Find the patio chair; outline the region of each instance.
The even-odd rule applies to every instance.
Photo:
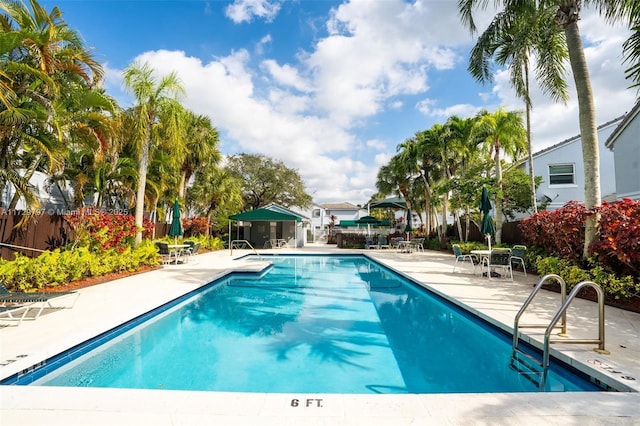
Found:
[[[51,302],[54,299],[69,296],[73,296],[73,302],[67,306],[59,306],[63,308],[73,308],[80,294],[76,291],[46,292],[12,292],[7,289],[3,283],[0,283],[0,308],[2,308],[3,313],[12,316],[12,313],[18,310],[22,307],[28,310],[32,307],[37,309],[35,316],[28,319],[37,319],[43,311],[45,307],[56,308]],[[23,319],[26,317],[26,311],[23,315]]]
[[[196,254],[198,249],[199,249],[200,243],[196,243],[195,241],[190,240],[186,240],[185,239],[184,244],[189,246],[181,250],[179,254],[182,255],[185,261],[188,261],[188,258]]]
[[[366,237],[365,246],[366,249],[376,249],[378,248],[378,244],[375,243],[373,238],[369,237]]]
[[[411,244],[418,252],[422,252],[424,251],[424,247],[423,246],[425,238],[415,238],[411,240]]]
[[[508,271],[510,275],[510,278],[513,282],[513,275],[511,261],[511,249],[505,248],[495,248],[497,249],[492,249],[490,255],[486,258],[485,263],[487,269],[486,274],[490,281],[492,277],[496,277],[500,276],[495,270],[499,268],[502,269],[502,273],[504,274]]]
[[[389,249],[390,247],[389,242],[388,244],[387,236],[385,235],[380,235],[378,239],[378,248],[383,249]]]
[[[525,263],[526,250],[527,250],[526,246],[522,245],[514,245],[511,252],[511,262],[512,266],[516,264],[521,264],[525,277],[527,276],[526,268]]]
[[[199,242],[195,242],[194,246],[192,248],[192,253],[190,254],[194,255],[198,254],[199,250],[201,246],[201,243]]]
[[[172,262],[176,259],[175,258],[176,253],[170,250],[168,246],[168,243],[160,242],[155,242],[155,245],[158,250],[159,255],[161,256],[161,260],[162,264],[167,264]]]
[[[399,249],[400,247],[400,243],[404,241],[404,238],[402,237],[395,237],[391,239],[391,248]]]
[[[477,256],[473,254],[463,254],[460,245],[456,244],[453,244],[452,247],[455,257],[456,257],[452,273],[453,271],[454,273],[458,262],[463,262],[466,260],[470,261],[473,267],[474,273],[475,275],[475,265],[479,262]]]
[[[0,306],[0,320],[8,321],[18,321],[17,325],[20,325],[22,321],[26,318],[26,316],[29,311],[29,305],[13,305],[9,306]],[[14,315],[20,312],[22,310],[22,315]]]

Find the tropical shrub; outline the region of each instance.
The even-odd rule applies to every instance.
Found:
[[[208,235],[209,231],[210,225],[208,218],[204,217],[196,217],[192,218],[188,218],[183,220],[183,224],[184,232],[185,237],[204,236]]]
[[[121,251],[114,249],[98,252],[90,251],[88,247],[82,247],[71,250],[62,251],[58,249],[44,253],[38,257],[32,258],[16,253],[13,261],[0,261],[0,280],[10,289],[20,291],[27,291],[54,287],[89,277],[101,276],[111,272],[134,271],[145,265],[153,266],[159,264],[160,260],[154,245],[148,241],[144,241],[135,248],[126,248]]]
[[[625,199],[614,203],[605,203],[597,209],[600,214],[600,236],[590,247],[590,253],[598,263],[610,272],[614,273],[620,277],[630,276],[636,281],[640,281],[640,201]],[[546,255],[557,256],[577,264],[581,263],[582,251],[584,236],[584,224],[587,212],[582,204],[575,202],[570,202],[562,208],[552,212],[542,212],[522,220],[520,225],[523,241],[528,247],[541,247]]]
[[[543,247],[548,255],[556,256],[576,262],[580,261],[584,244],[584,226],[587,214],[583,204],[575,201],[569,201],[564,207],[551,212],[544,211],[524,219],[520,223],[520,229],[522,233],[523,243],[528,246]]]
[[[97,210],[89,207],[85,207],[65,215],[65,219],[70,225],[74,231],[75,239],[76,243],[74,245],[80,247],[87,247],[92,251],[114,249],[120,252],[124,251],[126,247],[132,247],[135,239],[136,231],[135,219],[131,214],[109,213],[101,210]],[[144,228],[143,236],[148,239],[152,234],[154,224],[145,218],[143,226]]]
[[[601,214],[600,227],[600,238],[590,246],[590,254],[594,255],[598,262],[607,268],[616,272],[621,275],[629,275],[640,278],[640,202],[628,199],[624,199],[615,203],[603,203],[599,210]]]
[[[635,283],[631,276],[626,276],[618,277],[616,274],[608,272],[601,266],[594,263],[592,258],[591,262],[594,266],[588,269],[581,268],[565,259],[561,259],[557,257],[538,257],[534,265],[539,275],[556,274],[560,276],[566,282],[568,292],[579,283],[583,281],[592,281],[600,285],[605,294],[619,300],[627,300],[631,298],[640,296],[640,283]]]

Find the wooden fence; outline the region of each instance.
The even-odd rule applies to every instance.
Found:
[[[36,257],[44,251],[51,250],[65,245],[73,241],[73,231],[62,215],[43,213],[34,216],[22,226],[17,226],[25,217],[23,212],[18,211],[12,213],[0,212],[0,249],[0,258],[11,261],[15,258],[14,251],[30,257]],[[155,237],[159,238],[167,235],[170,225],[163,223],[156,223]]]
[[[522,237],[519,226],[519,221],[514,222],[509,222],[503,223],[501,239],[503,244],[511,245],[522,244]],[[475,222],[471,222],[469,228],[469,241],[482,242],[486,242],[486,237],[482,234]],[[450,225],[448,235],[456,239],[463,240],[457,234],[457,226]],[[466,223],[462,222],[463,236],[466,228]]]

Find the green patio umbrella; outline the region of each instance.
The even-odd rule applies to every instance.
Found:
[[[181,214],[178,200],[176,199],[174,203],[172,217],[172,222],[169,231],[169,235],[174,237],[177,242],[177,237],[183,235],[183,231],[181,221]]]
[[[410,209],[407,209],[406,219],[406,223],[404,232],[407,233],[407,240],[410,240],[410,234],[412,231],[412,217]]]
[[[358,225],[362,225],[366,224],[367,226],[367,233],[369,236],[371,232],[370,229],[371,226],[379,226],[379,222],[377,218],[374,217],[369,215],[370,216],[365,216],[358,219],[354,222]]]
[[[491,235],[495,235],[495,230],[493,220],[490,213],[491,209],[491,204],[487,188],[483,186],[482,191],[479,207],[482,214],[481,233],[487,237],[488,241],[489,249],[491,248]]]

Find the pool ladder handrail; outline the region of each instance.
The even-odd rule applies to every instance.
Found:
[[[560,276],[554,274],[550,274],[543,277],[537,284],[516,315],[514,322],[514,329],[511,366],[521,373],[525,373],[514,365],[515,361],[521,364],[525,364],[532,371],[525,374],[533,374],[540,375],[539,389],[544,390],[548,373],[550,344],[555,343],[588,344],[597,343],[599,347],[594,350],[605,355],[609,353],[605,348],[604,317],[604,292],[599,285],[591,281],[580,282],[566,297],[566,284]],[[567,336],[566,311],[581,289],[588,286],[594,288],[598,296],[599,332],[598,339],[551,339],[550,335],[554,328],[561,327],[560,336]],[[534,324],[519,324],[520,318],[541,288],[548,279],[555,279],[561,285],[561,305],[548,325]],[[545,328],[542,363],[518,349],[519,333],[519,328]],[[534,371],[531,363],[527,363],[518,358],[518,354],[525,355],[531,361],[541,367],[541,372]]]
[[[241,243],[243,247],[241,248],[245,248],[245,246],[247,246],[252,250],[254,254],[261,258],[261,256],[248,240],[232,240],[229,246],[230,251],[230,255],[233,255],[233,248],[238,244],[236,243]],[[238,247],[235,248],[239,249]]]

